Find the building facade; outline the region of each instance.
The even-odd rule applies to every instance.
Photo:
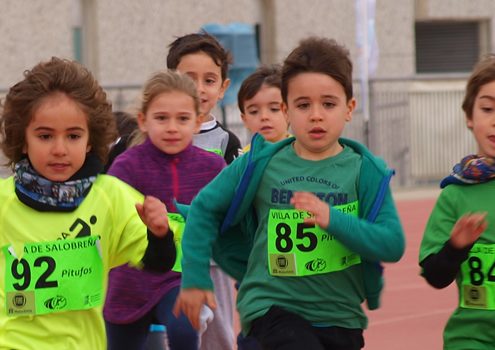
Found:
[[[492,52],[495,45],[495,2],[491,0],[463,1],[459,0],[269,0],[148,0],[139,2],[132,0],[0,0],[0,34],[0,93],[22,78],[22,72],[40,61],[55,56],[77,59],[91,69],[119,109],[129,108],[141,85],[151,73],[166,66],[167,45],[177,36],[197,31],[207,23],[226,24],[236,22],[251,24],[256,27],[260,63],[280,63],[301,38],[311,35],[332,37],[349,48],[355,66],[356,92],[359,106],[347,134],[366,143],[377,153],[381,155],[398,171],[401,185],[433,181],[444,175],[461,156],[474,151],[471,137],[465,127],[460,105],[466,78],[474,63],[485,54]],[[236,107],[230,106],[223,118],[246,142],[248,135],[243,133]],[[365,53],[375,53],[373,62],[365,59]],[[455,137],[463,141],[449,145]]]

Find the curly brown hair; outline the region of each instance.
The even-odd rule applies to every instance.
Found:
[[[299,44],[287,57],[283,63],[282,72],[281,90],[283,102],[287,103],[288,87],[290,80],[299,74],[309,72],[325,74],[334,79],[342,85],[348,102],[353,97],[352,74],[353,67],[348,49],[344,46],[339,44],[333,39],[312,36],[301,40]]]
[[[117,136],[116,127],[111,104],[107,99],[107,95],[89,70],[76,61],[53,57],[48,61],[39,63],[31,69],[24,72],[24,79],[14,85],[7,93],[0,118],[1,139],[0,144],[1,148],[8,160],[7,165],[12,167],[24,157],[23,148],[25,144],[25,132],[36,110],[46,97],[59,93],[62,93],[77,103],[87,115],[89,134],[89,144],[94,154],[104,163],[108,156],[109,145]]]

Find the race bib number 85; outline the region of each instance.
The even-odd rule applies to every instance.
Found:
[[[342,270],[350,266],[360,263],[360,256],[351,251],[339,242],[329,233],[317,226],[305,224],[304,219],[310,217],[309,212],[290,209],[279,210],[273,209],[269,212],[268,225],[268,262],[270,274],[276,276],[303,276],[327,273]],[[357,215],[357,202],[345,205],[350,214]]]

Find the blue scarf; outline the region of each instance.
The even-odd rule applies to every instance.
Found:
[[[71,211],[78,207],[89,190],[92,184],[96,179],[96,173],[92,176],[75,179],[72,178],[64,182],[54,182],[47,179],[38,174],[32,166],[27,158],[25,158],[15,164],[14,173],[14,178],[16,190],[28,198],[33,202],[53,208],[54,210],[59,209]]]
[[[495,179],[495,159],[476,155],[468,155],[461,160],[461,162],[455,165],[451,174],[442,180],[440,187],[443,188],[451,184],[455,184],[466,185],[483,183]]]

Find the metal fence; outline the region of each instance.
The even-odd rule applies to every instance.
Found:
[[[454,163],[460,160],[463,156],[476,150],[473,138],[466,127],[461,107],[464,91],[465,77],[454,77],[450,79],[383,79],[370,81],[369,88],[369,120],[365,122],[361,103],[359,84],[355,83],[355,96],[359,103],[352,120],[346,127],[344,136],[355,139],[366,144],[376,154],[383,158],[397,172],[392,186],[401,187],[435,183],[450,172]],[[132,111],[138,102],[141,85],[114,85],[104,87],[112,101],[114,110]],[[215,111],[220,120],[246,144],[251,136],[242,123],[237,106],[231,105]],[[6,89],[0,89],[0,96],[5,95]]]
[[[382,79],[369,81],[369,119],[365,121],[361,100],[360,84],[356,81],[354,89],[358,105],[351,122],[347,125],[343,136],[351,138],[366,144],[375,154],[383,158],[391,168],[395,169],[396,175],[392,183],[396,188],[438,183],[440,179],[449,174],[454,164],[460,160],[463,156],[476,151],[474,139],[465,124],[465,118],[461,108],[467,76],[444,77],[439,78],[406,79]],[[241,124],[238,109],[232,105],[226,117],[226,124],[245,142],[250,138]]]
[[[370,124],[371,149],[376,153],[383,156],[391,166],[397,170],[398,185],[403,186],[437,182],[451,171],[453,165],[466,155],[476,151],[476,145],[470,131],[466,127],[464,114],[461,109],[466,79],[454,78],[450,80],[445,79],[439,80],[377,81],[372,83],[371,93],[372,106]]]

